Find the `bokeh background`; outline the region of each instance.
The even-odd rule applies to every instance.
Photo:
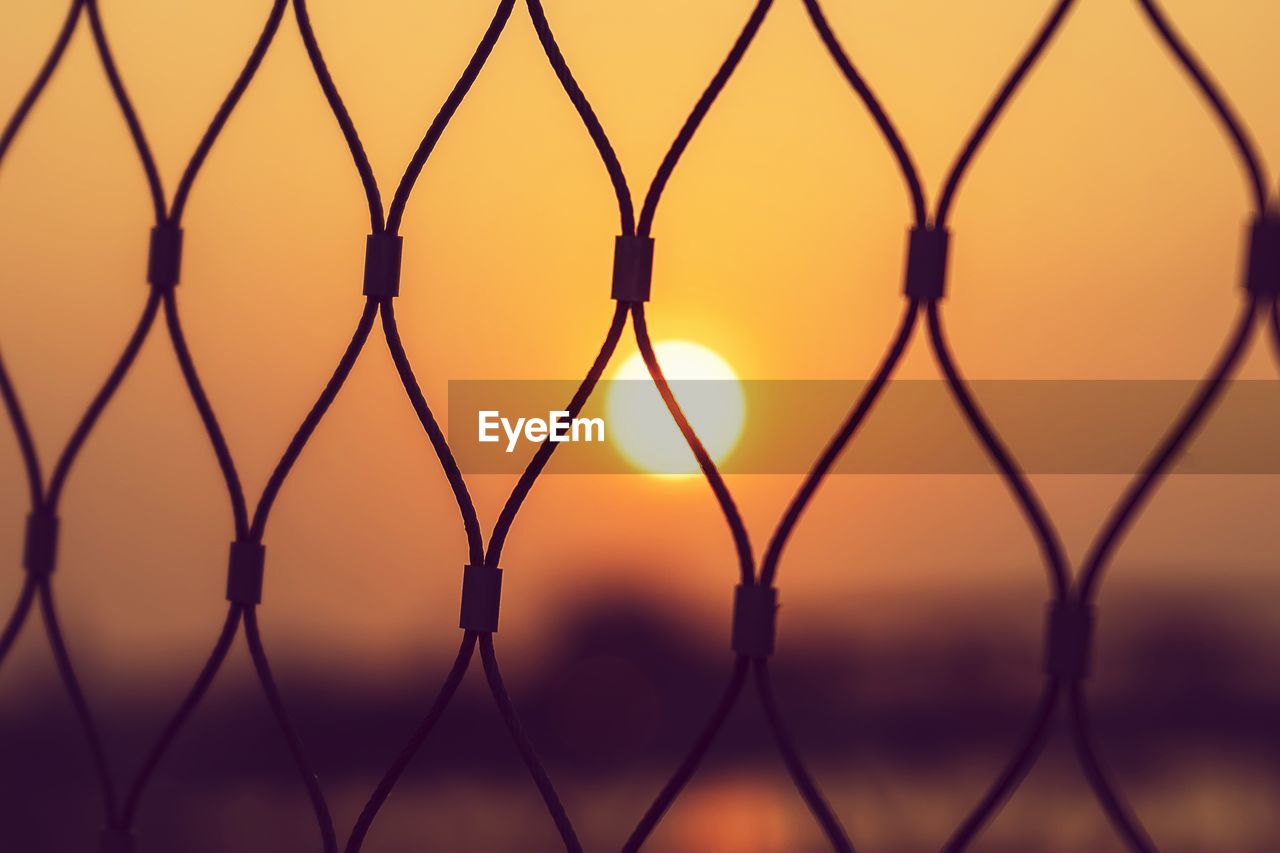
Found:
[[[949,323],[960,362],[973,378],[1195,378],[1205,371],[1236,313],[1247,194],[1233,152],[1132,2],[1084,0],[984,151],[959,197]],[[1034,544],[997,478],[978,476],[840,476],[824,486],[782,565],[780,688],[786,713],[853,836],[870,849],[935,850],[1004,762],[1036,694],[1045,581]],[[794,0],[781,0],[677,171],[658,214],[653,334],[706,343],[749,379],[865,378],[886,344],[898,315],[907,202],[894,163]],[[532,494],[506,548],[507,592],[499,647],[512,688],[590,849],[616,849],[690,739],[726,678],[732,544],[704,483],[637,476],[545,478]],[[456,602],[465,545],[451,495],[376,337],[288,483],[268,530],[265,642],[344,828],[431,697],[457,641]],[[1280,620],[1275,477],[1175,477],[1130,535],[1104,590],[1096,696],[1104,752],[1146,823],[1169,850],[1273,850],[1280,846],[1276,665]],[[608,324],[614,199],[595,153],[519,9],[431,162],[408,208],[400,328],[429,398],[443,407],[450,378],[569,379],[584,373]],[[186,218],[186,258],[179,298],[193,350],[251,496],[256,494],[335,363],[357,318],[366,215],[360,186],[290,16],[197,183]],[[119,776],[127,774],[191,680],[220,627],[229,511],[214,461],[164,335],[154,333],[68,484],[57,589],[75,659],[104,723]],[[58,452],[142,309],[150,204],[137,160],[84,26],[0,173],[1,344],[46,461]],[[829,3],[832,22],[896,119],[931,186],[941,181],[962,138],[1049,6],[1028,0],[872,0]],[[750,11],[750,0],[545,0],[548,16],[639,192]],[[240,648],[168,762],[141,815],[143,850],[314,850],[307,808]],[[387,192],[492,16],[489,2],[313,2],[316,32]],[[475,680],[370,836],[368,850],[555,850],[552,829]],[[102,0],[105,23],[169,188],[243,61],[270,4]],[[87,850],[99,821],[88,763],[38,630],[29,629],[0,677],[0,850]],[[746,853],[822,849],[750,702],[653,840],[653,850]],[[1246,116],[1265,152],[1280,153],[1280,92],[1274,46],[1280,7],[1265,0],[1169,0],[1167,7]],[[1060,738],[977,849],[1090,851],[1117,848]],[[50,0],[8,0],[0,11],[0,113],[16,107],[66,11]],[[1036,477],[1072,554],[1079,557],[1126,481],[1121,477]],[[16,597],[26,490],[14,441],[0,442],[0,535],[11,571],[0,572],[0,602]],[[800,478],[754,476],[729,481],[758,542],[764,541]],[[514,478],[492,475],[471,481],[483,519],[494,519]],[[933,378],[930,356],[917,342],[902,375]],[[1243,375],[1272,378],[1272,355],[1259,343]]]

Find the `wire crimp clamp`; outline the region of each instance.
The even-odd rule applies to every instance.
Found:
[[[776,630],[776,616],[778,608],[777,591],[774,587],[754,584],[739,584],[735,589],[731,648],[736,654],[751,658],[767,658],[774,653]]]
[[[612,287],[612,298],[617,301],[634,303],[648,301],[651,293],[652,274],[654,251],[654,241],[651,237],[636,235],[620,235],[615,240],[615,246]]]
[[[459,624],[463,630],[484,634],[491,634],[498,630],[500,610],[503,569],[479,564],[467,564],[464,569]]]
[[[363,294],[376,299],[392,298],[399,295],[403,244],[403,236],[385,231],[378,231],[367,236],[364,271]]]
[[[1047,676],[1064,681],[1077,682],[1087,678],[1091,673],[1092,650],[1095,625],[1095,612],[1092,606],[1077,601],[1056,601],[1048,606],[1047,635],[1044,669]]]
[[[59,524],[58,516],[48,510],[40,509],[29,513],[27,520],[23,552],[23,565],[27,572],[36,577],[46,577],[52,574],[56,564]]]
[[[1269,211],[1255,218],[1249,230],[1248,255],[1244,285],[1247,291],[1258,298],[1273,299],[1280,297],[1280,213]]]
[[[245,540],[235,540],[230,545],[227,579],[226,597],[228,601],[245,607],[261,604],[265,564],[265,546],[257,542]]]
[[[174,223],[166,221],[151,228],[148,261],[147,281],[153,287],[163,291],[171,290],[179,284],[183,246],[183,229]]]
[[[929,226],[917,226],[912,228],[909,235],[904,292],[912,301],[933,302],[942,299],[946,294],[949,261],[950,235],[948,229]]]

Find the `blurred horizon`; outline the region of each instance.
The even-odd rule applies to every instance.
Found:
[[[974,609],[955,637],[935,627],[878,644],[832,632],[784,648],[773,673],[786,713],[820,781],[863,844],[895,850],[936,849],[985,787],[1024,726],[1038,686],[1038,638]],[[1276,668],[1278,655],[1251,642],[1248,606],[1174,596],[1110,629],[1093,707],[1108,763],[1168,849],[1266,851],[1275,844],[1277,826],[1266,790],[1279,783],[1273,721],[1280,712],[1280,687],[1259,675]],[[584,833],[585,849],[612,849],[678,761],[728,675],[727,644],[655,603],[621,596],[584,604],[557,620],[556,640],[532,661],[497,635],[523,718]],[[268,843],[276,850],[306,849],[314,829],[241,648],[159,773],[138,831],[148,848],[210,853]],[[406,851],[444,845],[452,849],[555,850],[560,848],[479,676],[472,676],[415,762],[368,840],[371,851]],[[798,853],[826,849],[784,773],[753,695],[731,715],[700,773],[647,847],[665,853]],[[363,681],[315,668],[292,672],[289,696],[340,826],[348,825],[425,707],[446,662],[425,657],[397,683]],[[47,678],[33,682],[24,707],[0,707],[0,737],[10,743],[9,759],[28,768],[25,785],[9,792],[7,838],[32,851],[79,849],[92,834],[99,803],[80,744],[64,736],[73,723],[58,685]],[[1120,850],[1083,781],[1061,722],[1040,765],[985,834],[980,850]],[[118,683],[99,685],[97,708],[113,736],[110,753],[122,770],[134,766],[178,690]],[[522,818],[517,826],[495,823],[475,799]],[[49,820],[53,801],[64,819]]]

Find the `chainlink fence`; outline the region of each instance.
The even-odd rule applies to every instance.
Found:
[[[142,164],[155,210],[147,275],[150,290],[133,334],[46,477],[14,386],[0,363],[0,390],[26,468],[31,504],[22,556],[26,579],[0,638],[0,664],[26,625],[43,620],[56,667],[89,746],[106,817],[99,848],[105,853],[132,852],[138,813],[150,779],[211,686],[236,636],[243,631],[257,676],[312,804],[322,851],[357,853],[398,781],[447,709],[478,651],[490,693],[566,850],[582,850],[570,815],[530,741],[503,681],[493,636],[498,628],[502,551],[519,510],[557,447],[548,441],[533,454],[485,541],[465,479],[417,381],[395,321],[402,243],[399,229],[417,179],[503,33],[517,0],[502,0],[473,55],[406,168],[386,206],[358,133],[327,68],[303,0],[291,3],[308,56],[348,147],[367,200],[370,222],[363,283],[364,305],[347,348],[277,464],[256,504],[244,495],[234,460],[185,340],[176,296],[182,263],[182,216],[202,165],[276,37],[290,0],[274,0],[253,50],[191,157],[172,197],[166,195],[139,116],[135,112],[104,33],[98,0],[73,0],[46,61],[0,137],[1,160],[55,71],[76,28],[87,25]],[[1088,689],[1096,601],[1105,571],[1141,510],[1212,410],[1261,324],[1280,345],[1280,216],[1271,206],[1263,167],[1248,133],[1222,93],[1153,0],[1138,0],[1150,24],[1193,81],[1238,152],[1255,204],[1238,322],[1218,360],[1110,513],[1081,566],[1070,566],[1052,520],[1019,464],[984,413],[950,353],[944,323],[951,216],[966,173],[1007,107],[1067,20],[1076,0],[1058,0],[960,150],[932,209],[904,138],[832,31],[817,0],[802,0],[821,42],[895,155],[914,214],[907,250],[903,313],[882,361],[804,479],[759,558],[729,488],[680,408],[654,354],[646,320],[654,247],[652,228],[662,194],[690,141],[765,23],[773,1],[758,0],[732,47],[681,128],[637,208],[625,173],[598,118],[558,44],[539,0],[524,3],[543,50],[594,144],[616,194],[619,218],[612,287],[616,307],[597,356],[565,409],[575,416],[583,410],[629,324],[651,377],[696,459],[732,534],[738,565],[728,682],[689,749],[625,840],[623,851],[639,851],[691,778],[733,709],[752,685],[787,771],[832,849],[852,852],[854,845],[790,737],[770,681],[770,658],[774,649],[778,572],[788,540],[820,487],[892,380],[907,345],[917,333],[925,335],[954,402],[1006,484],[1039,545],[1049,582],[1042,693],[1013,756],[941,849],[966,850],[1037,762],[1058,714],[1066,717],[1081,771],[1120,839],[1135,852],[1159,849],[1105,769],[1091,732]],[[279,491],[379,325],[405,391],[453,491],[468,543],[469,559],[463,571],[457,658],[428,709],[343,841],[273,676],[258,628],[268,518]],[[143,342],[162,323],[221,470],[235,521],[227,575],[228,613],[211,655],[127,787],[117,788],[92,708],[78,681],[57,614],[53,579],[57,562],[60,499],[79,452],[131,367]]]

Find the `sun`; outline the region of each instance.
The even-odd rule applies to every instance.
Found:
[[[715,463],[723,461],[737,445],[745,426],[746,404],[743,386],[729,362],[704,345],[685,340],[664,340],[653,345],[657,360],[681,407]],[[643,472],[665,475],[685,475],[698,473],[698,465],[651,379],[639,351],[619,365],[610,382],[605,402],[609,439],[628,462]]]

